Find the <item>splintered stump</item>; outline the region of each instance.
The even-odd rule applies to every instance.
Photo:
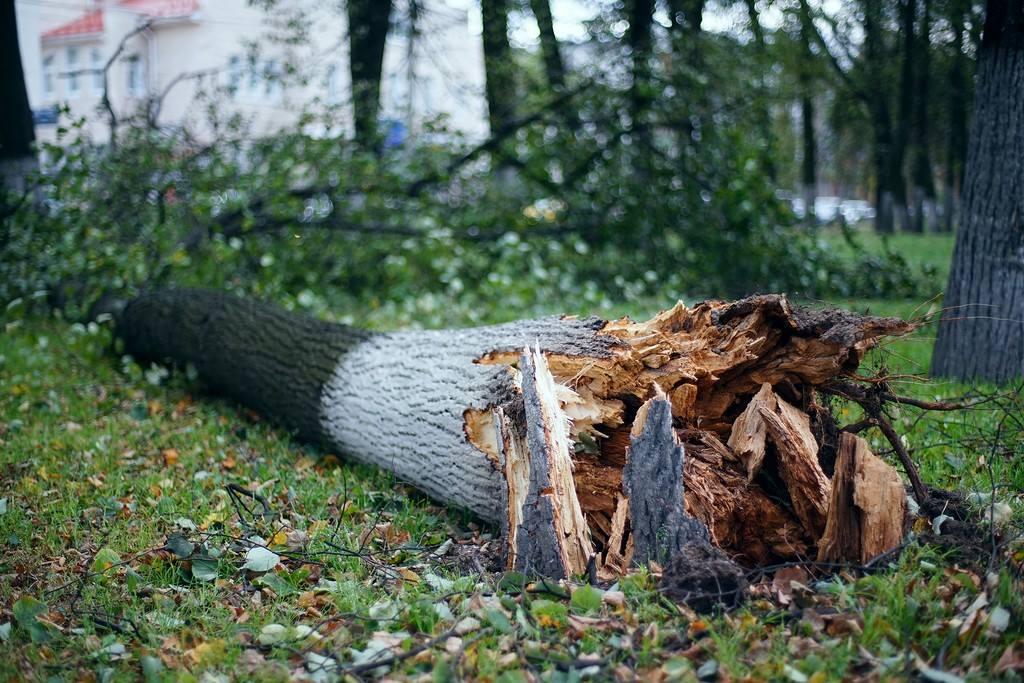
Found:
[[[609,580],[638,563],[657,563],[668,576],[692,576],[678,586],[681,595],[707,577],[693,575],[694,563],[723,568],[709,578],[727,593],[740,585],[725,567],[814,557],[858,561],[898,545],[902,531],[902,484],[893,470],[844,433],[832,475],[837,427],[817,400],[817,388],[854,372],[867,349],[884,336],[907,333],[913,327],[897,319],[793,308],[782,295],[755,296],[732,303],[710,301],[688,308],[680,303],[646,322],[556,317],[462,330],[375,333],[311,319],[258,302],[209,291],[174,289],[143,295],[128,304],[118,320],[118,333],[129,353],[141,360],[193,365],[208,386],[353,459],[382,467],[437,499],[466,508],[503,528],[507,566],[555,578],[591,572]]]

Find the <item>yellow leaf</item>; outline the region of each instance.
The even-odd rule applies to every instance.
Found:
[[[179,455],[177,450],[173,448],[169,448],[162,451],[162,455],[165,467],[171,467],[178,463]]]
[[[200,525],[201,530],[205,530],[212,525],[216,523],[225,521],[228,516],[226,512],[222,511],[215,511],[208,514]]]
[[[287,541],[287,534],[284,530],[280,530],[272,537],[271,541],[271,545],[280,546],[286,545]]]
[[[420,583],[420,577],[414,572],[407,568],[403,567],[398,570],[400,575],[403,580],[409,583],[414,585]]]
[[[185,656],[189,658],[194,664],[211,664],[215,663],[222,658],[226,650],[225,641],[221,639],[216,639],[200,643],[185,652]]]

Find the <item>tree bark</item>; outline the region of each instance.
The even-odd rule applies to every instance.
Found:
[[[975,104],[965,176],[961,218],[932,366],[933,375],[969,380],[1009,381],[1024,374],[1024,96],[1024,6],[1016,0],[989,0],[979,60]]]
[[[556,93],[564,93],[566,89],[566,70],[560,45],[554,31],[553,17],[549,0],[530,0],[530,6],[538,26],[541,50],[548,84],[552,91]],[[579,124],[579,117],[575,106],[568,101],[562,111],[565,122],[570,129],[575,130]]]
[[[508,0],[481,0],[482,28],[485,74],[485,90],[491,134],[493,134],[511,125],[516,117],[517,87],[515,78],[516,74],[508,33]]]
[[[541,50],[545,68],[545,73],[549,86],[556,91],[562,91],[565,87],[565,67],[559,44],[554,31],[553,17],[549,0],[530,0],[530,6],[538,26]]]
[[[655,6],[654,0],[627,0],[626,7],[629,27],[626,36],[627,43],[630,49],[632,80],[629,93],[630,113],[632,128],[640,148],[638,153],[642,159],[648,159],[653,152],[648,148],[651,143],[649,127],[647,121],[649,110],[653,100],[651,93],[653,46],[652,25]]]
[[[963,185],[963,173],[967,150],[967,105],[969,94],[969,82],[967,74],[966,43],[967,39],[966,18],[970,10],[969,5],[963,0],[955,2],[951,14],[952,32],[954,36],[954,54],[949,77],[949,132],[946,151],[945,189],[943,227],[946,232],[951,232],[959,214],[960,197]]]
[[[868,78],[868,106],[873,138],[872,145],[872,157],[876,186],[875,191],[876,218],[875,225],[878,232],[885,234],[895,232],[895,219],[900,191],[899,183],[901,176],[899,172],[894,172],[896,148],[893,131],[888,88],[884,87],[883,62],[886,58],[883,43],[883,7],[880,0],[864,0],[864,50],[865,68]]]
[[[931,0],[922,0],[923,7],[921,21],[921,28],[915,41],[917,56],[916,86],[914,90],[914,112],[911,142],[913,155],[911,176],[914,208],[911,225],[914,232],[920,233],[935,230],[935,188],[930,150],[929,115],[928,111],[931,75]]]
[[[386,469],[440,501],[465,508],[503,528],[508,566],[552,576],[577,575],[591,566],[604,578],[619,575],[634,561],[666,559],[682,547],[712,543],[749,563],[806,556],[821,535],[828,482],[817,463],[817,447],[805,414],[779,397],[772,412],[761,412],[775,457],[761,459],[769,481],[783,481],[792,507],[782,506],[758,481],[749,481],[745,464],[724,442],[755,394],[784,386],[788,396],[810,397],[818,385],[851,371],[880,336],[906,332],[912,327],[896,319],[873,318],[833,311],[801,311],[779,296],[757,296],[734,303],[706,302],[689,309],[680,304],[644,323],[553,317],[471,329],[374,333],[315,320],[253,301],[201,290],[163,290],[135,298],[118,316],[118,337],[137,360],[192,365],[207,386],[297,430],[298,435],[352,459]]]
[[[748,23],[754,39],[757,57],[761,64],[762,69],[756,81],[757,94],[754,99],[755,113],[754,117],[764,139],[764,147],[761,158],[764,169],[773,183],[777,180],[778,170],[776,164],[775,153],[776,147],[769,101],[769,96],[765,73],[770,69],[770,61],[763,28],[761,24],[755,0],[745,0],[747,12]]]
[[[817,189],[817,144],[815,130],[814,83],[810,72],[813,62],[812,37],[814,29],[811,23],[813,21],[807,0],[801,0],[799,8],[800,22],[800,37],[803,57],[799,75],[801,94],[800,98],[802,135],[801,192],[805,208],[805,222],[809,225],[816,224],[815,202]]]
[[[905,175],[905,166],[906,154],[910,140],[913,113],[916,70],[915,59],[916,55],[915,22],[917,11],[917,0],[902,0],[902,20],[901,35],[903,42],[896,131],[893,152],[890,159],[894,193],[894,209],[898,227],[902,230],[909,230],[913,227],[909,217]]]
[[[358,141],[368,147],[377,143],[377,121],[379,109],[383,61],[392,7],[392,0],[347,0],[350,54],[350,69],[352,88],[352,99],[355,133]]]
[[[0,108],[0,219],[6,214],[8,209],[2,191],[24,192],[26,178],[36,165],[33,144],[35,140],[33,118],[27,95],[18,37],[15,4],[14,0],[0,0],[0,100],[3,104]]]

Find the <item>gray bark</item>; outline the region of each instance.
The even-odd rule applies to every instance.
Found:
[[[629,501],[631,528],[635,549],[633,562],[644,565],[653,560],[663,564],[682,551],[683,547],[691,543],[710,545],[708,530],[701,522],[687,515],[684,504],[683,467],[685,454],[684,449],[674,431],[671,404],[663,395],[648,402],[645,417],[638,434],[634,428],[623,474],[623,486]]]
[[[296,430],[303,439],[319,443],[349,458],[386,469],[438,500],[469,509],[487,521],[499,522],[504,514],[505,483],[498,465],[468,441],[464,428],[467,408],[487,409],[508,402],[514,389],[507,366],[476,363],[490,352],[517,352],[528,345],[552,353],[606,358],[617,341],[598,332],[604,321],[597,318],[568,319],[552,317],[470,329],[374,333],[293,314],[268,304],[205,290],[172,289],[141,296],[130,303],[120,316],[118,333],[128,353],[142,361],[192,363],[210,388]]]
[[[932,374],[966,380],[975,379],[1004,382],[1024,375],[1024,95],[1024,10],[1019,2],[990,0],[978,68],[977,87],[961,210],[961,219],[932,367]]]

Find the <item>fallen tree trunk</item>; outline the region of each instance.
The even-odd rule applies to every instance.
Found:
[[[125,307],[117,322],[126,351],[140,360],[194,365],[200,377],[213,389],[295,429],[299,435],[358,461],[383,467],[437,499],[459,506],[503,527],[509,566],[552,576],[578,575],[590,567],[605,577],[619,575],[635,560],[664,562],[686,544],[714,545],[747,564],[814,556],[825,529],[831,484],[818,462],[821,453],[808,414],[824,410],[815,403],[816,387],[851,373],[877,339],[913,329],[901,320],[793,308],[782,295],[754,296],[734,303],[706,302],[689,309],[680,304],[646,322],[556,317],[462,330],[375,333],[319,321],[247,299],[201,290],[172,289],[139,296]],[[856,503],[864,519],[885,515],[858,498]],[[868,543],[849,547],[858,561]]]

